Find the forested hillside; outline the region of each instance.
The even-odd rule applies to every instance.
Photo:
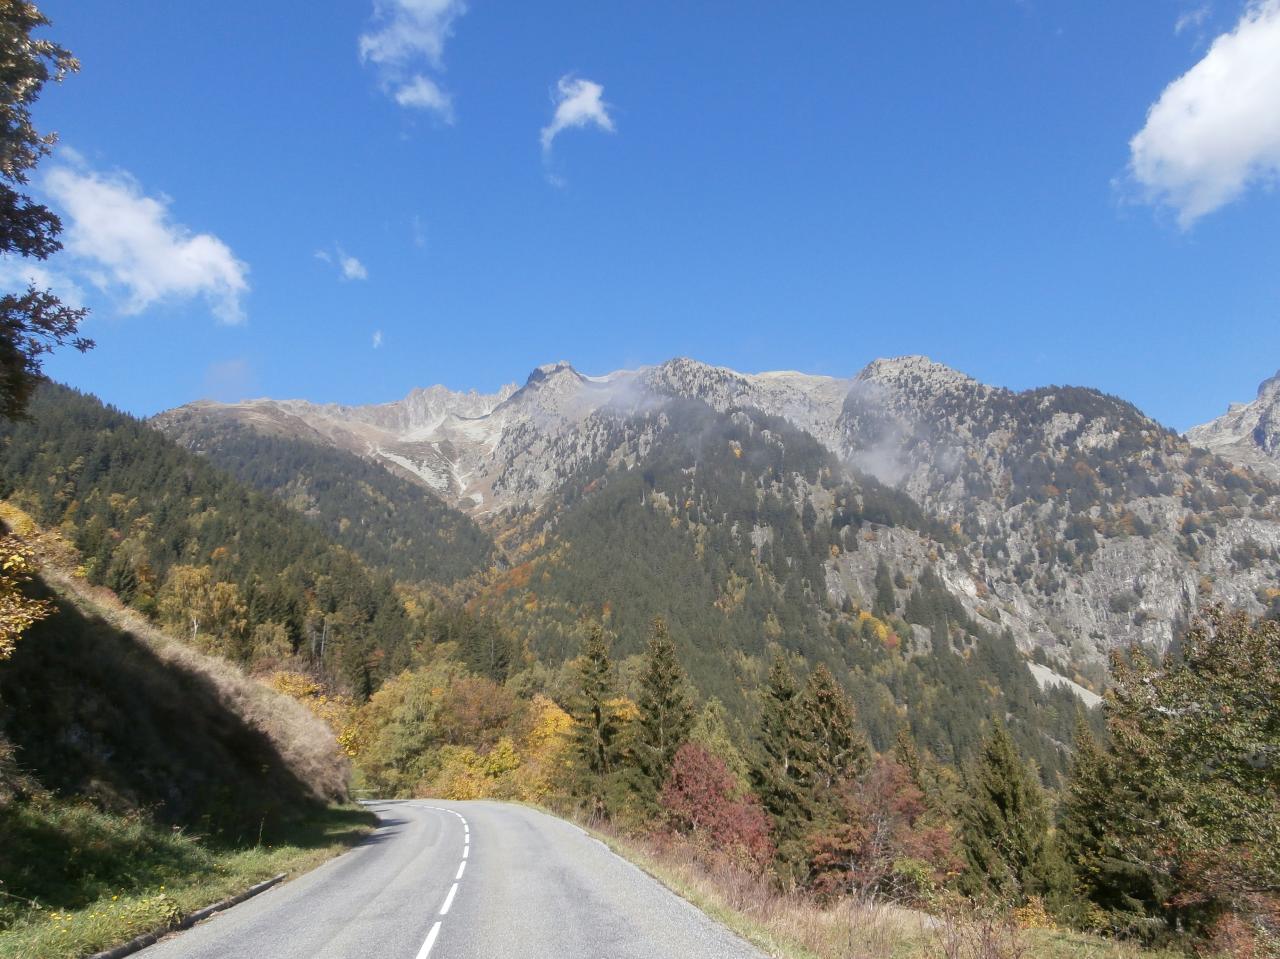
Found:
[[[165,434],[249,486],[273,494],[291,508],[316,522],[333,541],[351,550],[372,566],[387,569],[404,582],[447,585],[488,567],[494,559],[493,541],[472,519],[444,503],[435,493],[353,453],[281,436],[265,435],[230,421],[196,429],[180,417],[169,416],[162,427]]]
[[[371,570],[349,551],[333,544],[321,530],[270,496],[250,490],[193,453],[187,452],[139,421],[67,388],[46,384],[33,399],[27,420],[0,425],[0,493],[29,511],[43,525],[60,529],[81,553],[87,580],[111,588],[127,603],[187,636],[194,644],[242,662],[302,655],[326,674],[364,695],[408,663],[414,630],[389,574]]]
[[[1079,705],[1061,686],[1040,690],[1011,638],[970,618],[927,566],[891,575],[873,603],[834,605],[826,591],[825,562],[833,555],[871,549],[870,541],[890,528],[931,536],[937,551],[958,545],[949,528],[928,521],[912,500],[868,477],[848,479],[829,451],[781,419],[752,410],[718,413],[701,401],[673,400],[658,410],[640,414],[600,413],[598,444],[613,455],[585,466],[537,516],[530,519],[519,562],[483,589],[472,603],[526,639],[537,659],[555,664],[575,654],[591,623],[603,622],[621,659],[641,653],[654,617],[663,618],[697,690],[724,703],[735,720],[751,722],[760,707],[757,699],[773,650],[784,650],[804,673],[823,662],[857,695],[862,721],[877,748],[888,749],[904,717],[920,740],[951,763],[972,755],[992,716],[1009,716],[1013,734],[1051,780],[1063,771]],[[912,622],[931,630],[938,640],[918,649]]]

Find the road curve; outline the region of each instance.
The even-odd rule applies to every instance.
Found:
[[[271,959],[583,959],[762,959],[762,954],[573,825],[525,807],[499,803],[414,801],[372,803],[381,824],[362,845],[292,882],[274,888],[140,953],[146,959],[220,959],[237,956]]]

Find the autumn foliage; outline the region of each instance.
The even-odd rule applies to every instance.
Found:
[[[768,816],[752,794],[741,794],[737,780],[722,760],[697,743],[686,743],[677,750],[669,773],[660,794],[660,804],[672,828],[710,849],[717,850],[758,869],[763,869],[773,857]]]
[[[838,791],[837,816],[831,825],[811,838],[813,885],[822,895],[853,894],[866,898],[886,897],[901,901],[920,901],[929,889],[940,887],[959,867],[953,831],[946,822],[930,815],[924,796],[906,767],[881,756],[863,778],[846,781]]]

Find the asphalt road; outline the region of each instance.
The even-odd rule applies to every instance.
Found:
[[[358,959],[683,959],[762,959],[762,954],[570,823],[520,806],[485,802],[416,801],[373,803],[381,825],[362,845],[296,880],[274,888],[138,954],[146,959]]]

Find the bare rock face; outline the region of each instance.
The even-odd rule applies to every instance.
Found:
[[[1280,477],[1280,372],[1260,384],[1255,400],[1246,404],[1232,404],[1224,415],[1210,422],[1187,430],[1186,436],[1191,443],[1209,449],[1229,460]]]
[[[1017,393],[986,385],[921,355],[873,361],[854,378],[843,379],[789,371],[746,374],[681,358],[650,367],[588,377],[563,361],[534,369],[524,384],[485,394],[429,387],[391,404],[354,407],[262,399],[233,404],[196,403],[159,415],[154,425],[190,446],[200,448],[202,427],[222,421],[356,452],[424,484],[501,533],[532,509],[556,509],[554,495],[591,463],[622,470],[645,462],[654,423],[677,398],[732,417],[749,408],[783,421],[814,438],[831,456],[831,471],[850,480],[868,476],[908,496],[925,516],[909,528],[887,516],[870,535],[818,557],[827,582],[815,584],[814,602],[868,606],[881,560],[912,579],[928,568],[974,619],[1011,634],[1025,651],[1041,646],[1053,659],[1101,674],[1108,651],[1138,642],[1165,649],[1202,603],[1217,598],[1259,614],[1280,577],[1280,488],[1266,473],[1280,477],[1280,376],[1264,383],[1256,400],[1181,438],[1122,400],[1082,387],[1049,387]],[[790,500],[812,522],[835,524],[839,507],[829,489],[814,484]],[[777,461],[733,462],[733,481],[765,493],[776,485]],[[748,530],[757,551],[778,548],[765,527]],[[702,469],[696,437],[690,437],[688,473]],[[644,419],[651,427],[618,427],[630,417]],[[1197,447],[1206,447],[1252,469],[1243,469]],[[914,632],[914,645],[928,645],[926,629]]]

